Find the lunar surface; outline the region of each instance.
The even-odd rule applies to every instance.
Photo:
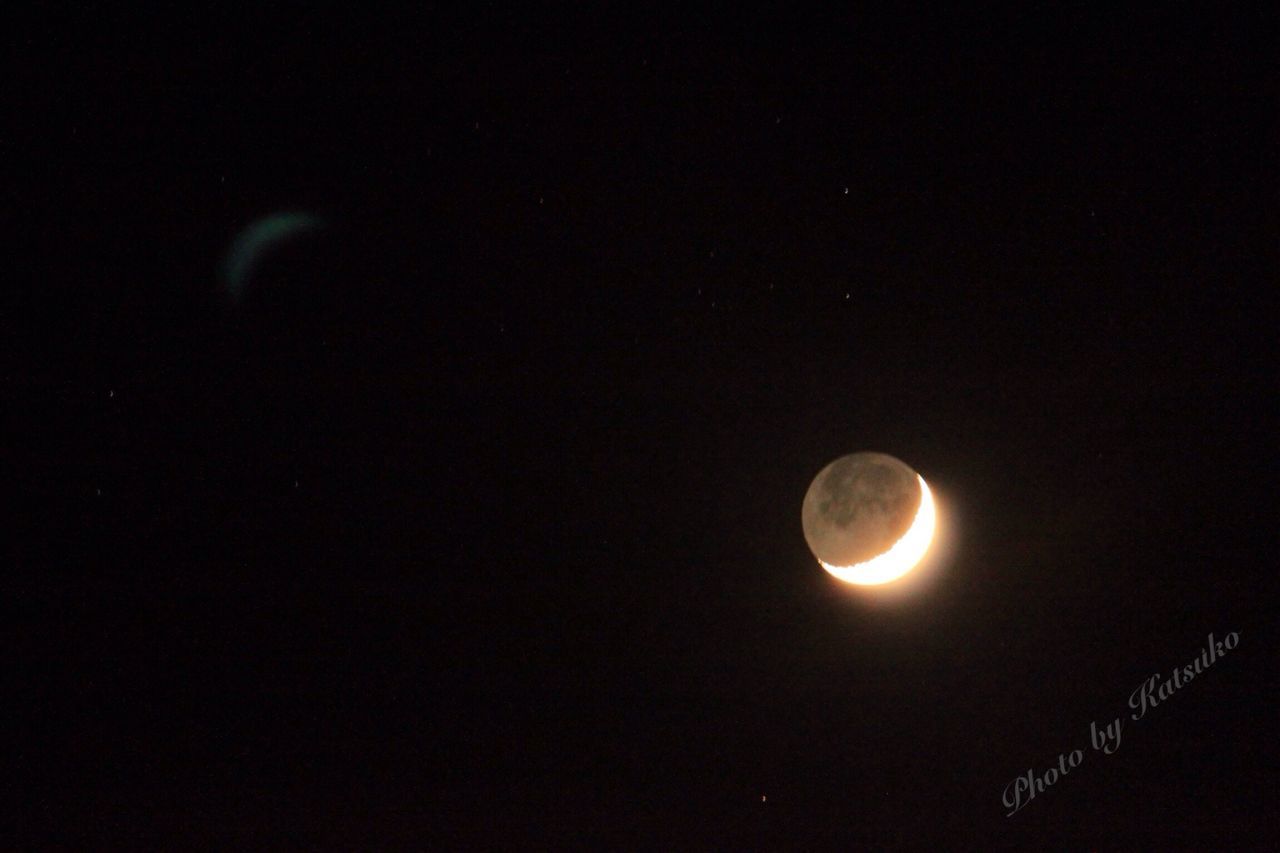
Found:
[[[817,559],[834,576],[853,583],[883,583],[905,574],[919,562],[931,542],[935,520],[932,497],[924,480],[902,461],[883,453],[865,452],[841,457],[824,468],[813,481],[803,501],[802,520],[806,541]]]

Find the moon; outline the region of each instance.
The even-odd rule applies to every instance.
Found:
[[[933,538],[937,515],[931,493],[923,478],[898,458],[879,452],[859,452],[836,459],[817,474],[804,497],[802,523],[806,542],[822,567],[839,580],[859,585],[879,585],[895,580],[912,570],[922,560]]]
[[[259,261],[273,248],[289,240],[320,228],[325,224],[323,220],[311,214],[298,212],[280,212],[257,220],[242,230],[227,253],[223,269],[225,284],[232,301],[239,302]]]

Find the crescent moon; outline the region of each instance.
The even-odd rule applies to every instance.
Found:
[[[832,565],[818,558],[819,562],[828,573],[844,582],[861,585],[879,585],[898,579],[913,569],[925,555],[932,540],[936,524],[936,511],[930,490],[922,477],[916,474],[921,496],[917,511],[910,527],[895,544],[882,554],[862,562],[846,566]]]
[[[238,302],[242,296],[257,263],[270,248],[298,235],[320,228],[325,224],[320,218],[307,213],[285,212],[271,215],[256,221],[245,228],[236,238],[227,254],[224,269],[225,284],[232,300]]]

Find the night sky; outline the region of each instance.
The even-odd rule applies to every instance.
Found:
[[[729,5],[714,13],[420,8],[404,17],[293,8],[114,18],[89,3],[15,22],[4,42],[19,69],[6,83],[10,264],[1,301],[8,521],[3,539],[8,736],[9,847],[84,849],[1275,849],[1279,756],[1270,690],[1276,574],[1273,426],[1275,316],[1262,297],[1275,285],[1277,94],[1275,16],[1181,6],[1159,14],[1067,10],[814,16]],[[813,476],[833,458],[864,449],[893,454],[924,475],[946,524],[928,584],[893,598],[836,582],[812,558],[800,527],[801,502]],[[223,275],[238,234],[275,213],[322,223],[261,251],[241,292]],[[1164,679],[1234,632],[1235,647],[1135,722],[1128,700],[1152,674]],[[1076,748],[1083,761],[1013,814],[1001,797],[1029,770],[1038,778]],[[1122,743],[1112,755],[1092,748],[1089,732],[1121,717]]]

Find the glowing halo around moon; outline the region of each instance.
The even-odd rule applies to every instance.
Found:
[[[834,577],[844,582],[861,585],[880,585],[899,579],[918,565],[925,555],[932,541],[936,525],[936,510],[931,493],[923,478],[916,474],[920,490],[920,502],[915,516],[909,529],[889,550],[865,561],[847,566],[832,565],[817,557],[818,562]]]

